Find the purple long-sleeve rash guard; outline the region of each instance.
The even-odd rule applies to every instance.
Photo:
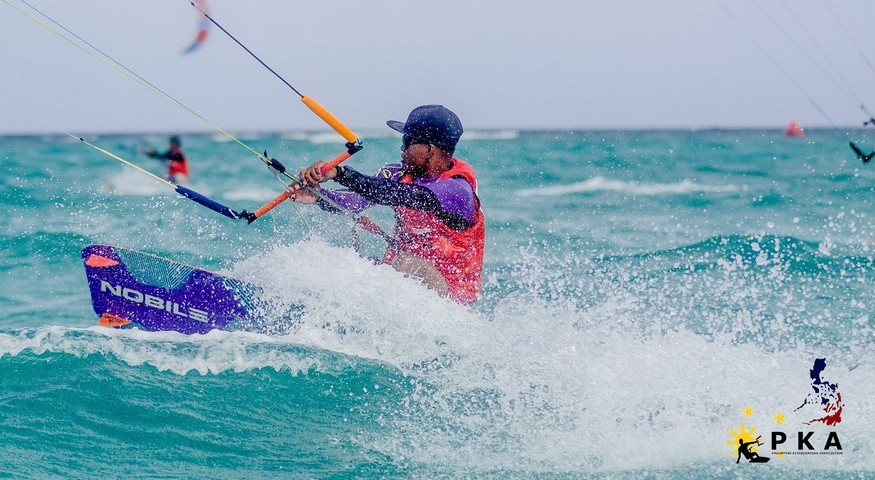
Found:
[[[475,196],[472,186],[463,177],[454,177],[446,179],[430,178],[431,179],[415,178],[412,183],[399,183],[400,179],[403,175],[403,167],[399,164],[391,164],[383,167],[375,177],[366,176],[348,167],[340,167],[334,180],[347,188],[340,190],[322,190],[323,194],[344,208],[357,213],[362,211],[376,204],[390,206],[400,206],[432,213],[450,228],[459,231],[464,230],[473,225],[475,209]],[[320,199],[317,204],[326,211],[337,211],[332,206]]]

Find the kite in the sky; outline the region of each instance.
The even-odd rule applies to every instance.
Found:
[[[198,11],[198,17],[199,17],[197,34],[194,40],[182,53],[187,54],[191,53],[200,47],[207,37],[211,24],[210,20],[207,17],[209,14],[206,3],[206,0],[194,0],[195,7]]]

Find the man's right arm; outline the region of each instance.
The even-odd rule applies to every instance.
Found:
[[[471,227],[471,221],[466,216],[446,207],[449,205],[460,206],[448,201],[445,203],[432,189],[413,183],[400,183],[396,179],[365,176],[349,167],[339,167],[334,180],[360,195],[369,202],[389,206],[399,206],[434,214],[447,226],[458,231]],[[460,191],[463,196],[465,187],[473,203],[473,191],[467,181],[459,179],[460,184],[454,179],[447,179],[440,182],[446,185],[452,184],[456,187],[464,186]],[[444,200],[452,199],[455,195],[447,195]]]
[[[360,194],[348,188],[334,190],[320,189],[320,193],[335,203],[341,206],[344,210],[359,213],[373,206],[374,202],[366,198]],[[393,178],[398,176],[401,168],[399,164],[389,164],[384,166],[377,172],[376,177],[386,179]],[[321,209],[334,213],[340,213],[340,211],[333,205],[317,196],[316,203]]]

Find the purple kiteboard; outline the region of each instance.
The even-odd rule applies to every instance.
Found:
[[[249,322],[259,291],[258,287],[211,272],[146,253],[107,245],[89,245],[83,249],[82,256],[95,312],[99,315],[101,325],[113,327],[135,326],[150,331],[176,331],[186,334],[205,333],[214,329],[236,329]]]

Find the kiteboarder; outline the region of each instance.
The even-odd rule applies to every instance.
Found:
[[[483,214],[478,196],[475,172],[469,164],[453,156],[463,128],[457,115],[442,105],[425,105],[415,108],[409,115],[406,122],[388,121],[386,125],[402,134],[401,163],[385,165],[375,176],[366,176],[349,167],[340,166],[321,174],[321,167],[326,162],[317,162],[299,173],[302,183],[312,186],[331,179],[347,188],[340,190],[322,190],[323,194],[344,208],[357,213],[375,204],[394,207],[396,222],[395,232],[385,254],[384,261],[404,273],[419,279],[428,287],[463,304],[474,302],[481,289],[481,276],[485,235]],[[317,203],[324,210],[337,211],[330,205],[295,183],[293,200],[307,204]]]
[[[153,148],[146,150],[145,153],[148,157],[168,161],[168,167],[166,175],[166,179],[175,184],[186,184],[190,178],[189,173],[187,158],[181,147],[181,141],[179,136],[174,135],[170,137],[169,144],[169,148],[166,152],[160,153]]]

